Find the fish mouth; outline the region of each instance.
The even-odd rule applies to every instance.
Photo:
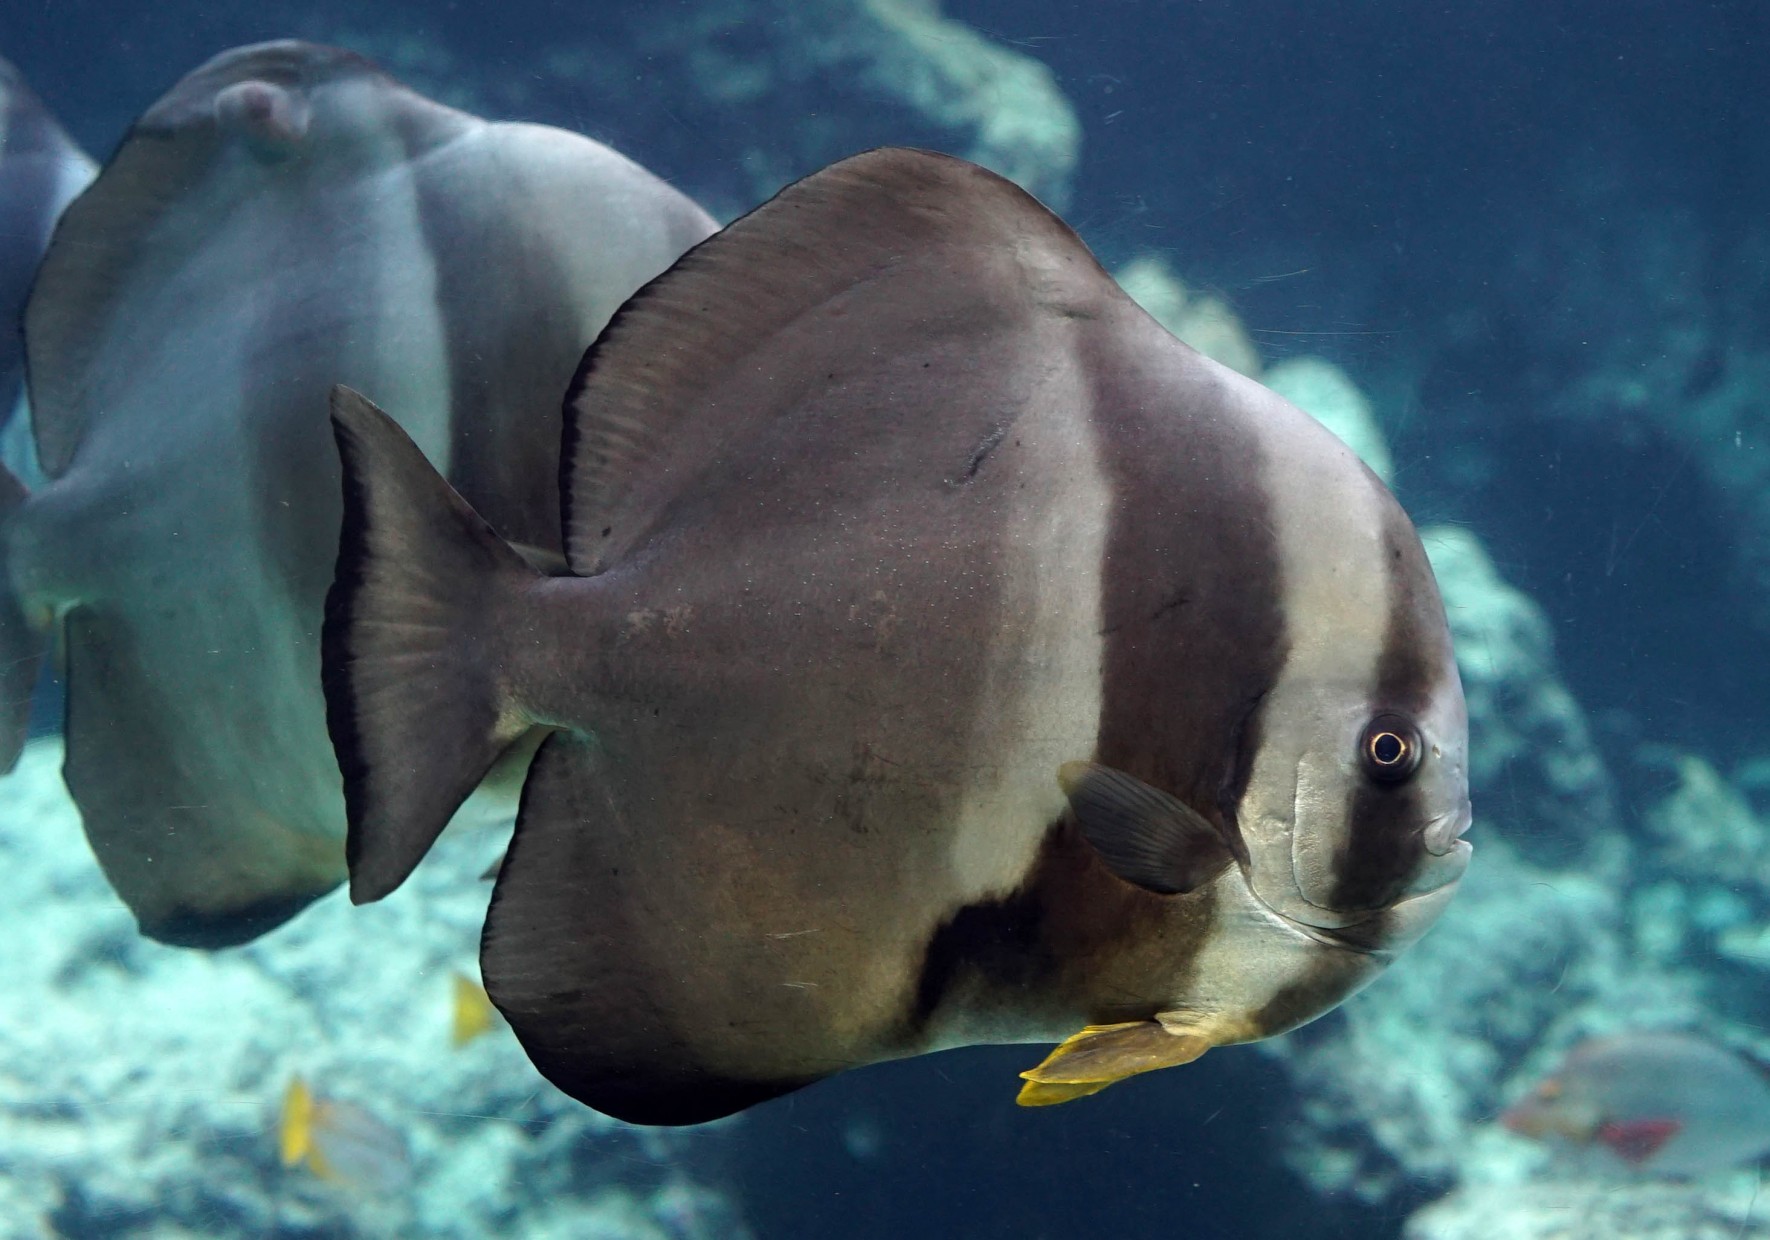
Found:
[[[1457,808],[1427,822],[1418,835],[1422,851],[1410,877],[1399,888],[1393,901],[1377,907],[1337,909],[1315,903],[1305,895],[1302,880],[1295,877],[1295,899],[1287,899],[1282,908],[1261,894],[1261,902],[1290,922],[1332,935],[1359,935],[1360,928],[1390,920],[1415,903],[1454,888],[1467,870],[1473,851],[1471,843],[1463,837],[1472,823],[1472,809],[1467,799]],[[1251,890],[1259,887],[1255,871],[1250,866],[1246,877]]]
[[[1461,843],[1466,852],[1468,846],[1462,838],[1472,825],[1473,819],[1472,803],[1466,798],[1458,808],[1435,818],[1426,825],[1423,834],[1424,845],[1428,852],[1439,857],[1449,856]]]

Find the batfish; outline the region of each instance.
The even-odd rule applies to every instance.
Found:
[[[561,496],[569,575],[547,577],[528,565],[363,395],[337,390],[332,413],[344,467],[345,515],[323,642],[329,726],[346,780],[353,899],[373,901],[398,885],[505,747],[544,729],[483,932],[484,986],[542,1072],[567,1093],[614,1117],[659,1125],[711,1120],[854,1066],[966,1044],[1065,1040],[1026,1080],[1021,1102],[1047,1104],[1319,1017],[1380,970],[1440,914],[1467,865],[1466,713],[1439,593],[1413,526],[1381,482],[1324,428],[1271,392],[1181,345],[1123,293],[1069,228],[1016,186],[962,160],[888,148],[815,173],[693,250],[623,307],[587,355],[566,397]]]
[[[30,286],[53,228],[64,207],[94,178],[96,166],[66,133],[12,64],[0,57],[0,458],[17,474],[32,480],[37,472],[30,456],[28,435],[18,433],[25,424],[17,412],[23,389],[22,316]]]
[[[66,777],[99,862],[148,935],[170,943],[213,946],[244,941],[280,922],[345,878],[345,810],[320,692],[319,631],[340,522],[338,468],[326,414],[329,386],[341,376],[384,394],[429,458],[509,538],[542,562],[559,559],[557,399],[587,345],[624,298],[715,227],[695,204],[621,155],[578,135],[532,125],[492,123],[428,101],[349,52],[284,41],[226,52],[189,75],[138,120],[96,182],[64,213],[26,311],[27,364],[36,445],[48,483],[27,498],[7,487],[3,551],[16,599],[0,618],[11,695],[25,685],[33,630],[60,630],[67,682]]]

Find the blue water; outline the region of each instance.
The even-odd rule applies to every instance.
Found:
[[[1398,464],[1396,490],[1418,523],[1467,525],[1551,623],[1559,666],[1620,795],[1614,830],[1645,839],[1642,815],[1671,785],[1642,747],[1668,744],[1730,772],[1770,750],[1770,554],[1770,503],[1725,453],[1770,450],[1770,388],[1716,413],[1718,394],[1746,384],[1770,342],[1770,13],[1757,2],[1501,0],[1452,7],[1388,0],[1352,5],[1283,0],[948,0],[944,12],[1051,71],[1083,127],[1065,215],[1111,268],[1149,251],[1232,304],[1268,364],[1310,353],[1337,361],[1371,397]],[[1016,1109],[1012,1089],[1026,1050],[963,1051],[849,1074],[761,1108],[680,1155],[701,1181],[727,1193],[757,1237],[1295,1237],[1399,1237],[1406,1214],[1450,1187],[1446,1180],[1407,1182],[1375,1200],[1323,1193],[1286,1156],[1298,1088],[1277,1060],[1240,1048],[1044,1113]],[[833,157],[893,141],[964,149],[963,137],[828,67],[797,75],[784,48],[798,18],[789,4],[721,5],[734,21],[709,43],[729,59],[768,67],[753,93],[719,101],[693,91],[694,66],[647,34],[713,9],[694,0],[669,3],[252,4],[12,3],[0,12],[0,52],[16,63],[80,142],[102,159],[136,114],[184,72],[224,47],[287,34],[362,47],[423,91],[486,114],[582,129],[652,168],[725,219]],[[1770,998],[1756,975],[1727,974],[1700,952],[1680,965],[1738,1021],[1770,1023]],[[1504,770],[1475,792],[1478,813],[1516,791]],[[601,72],[538,71],[565,53],[586,52]],[[1558,824],[1513,816],[1513,832],[1553,837]]]

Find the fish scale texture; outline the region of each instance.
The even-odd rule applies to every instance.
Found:
[[[545,1086],[502,1026],[458,1052],[449,1045],[451,969],[471,974],[490,885],[476,880],[504,840],[494,826],[449,834],[403,892],[371,908],[354,909],[337,893],[248,948],[206,954],[144,941],[94,865],[59,777],[60,743],[38,740],[0,786],[0,864],[9,879],[0,940],[8,992],[0,1022],[0,1240],[101,1236],[116,1240],[285,1236],[364,1240],[420,1235],[451,1240],[520,1233],[527,1240],[742,1240],[746,1229],[716,1191],[692,1181],[677,1163],[696,1135],[640,1130],[600,1117]],[[405,1133],[414,1165],[413,1187],[383,1200],[278,1165],[276,1129],[282,1090],[297,1072],[323,1094],[359,1103]]]

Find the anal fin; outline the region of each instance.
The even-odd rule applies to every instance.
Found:
[[[713,1063],[715,1049],[725,1047],[729,1017],[714,1010],[709,999],[682,984],[684,939],[666,924],[679,916],[667,903],[677,891],[637,888],[628,857],[604,845],[613,833],[614,800],[606,793],[607,763],[594,742],[568,732],[554,732],[533,757],[513,836],[497,878],[482,937],[480,958],[482,983],[538,1070],[558,1088],[597,1110],[627,1122],[666,1125],[692,1124],[717,1119],[801,1087],[814,1078],[782,1079],[762,1070],[747,1079]],[[703,954],[717,951],[716,938],[694,931],[688,938]]]

